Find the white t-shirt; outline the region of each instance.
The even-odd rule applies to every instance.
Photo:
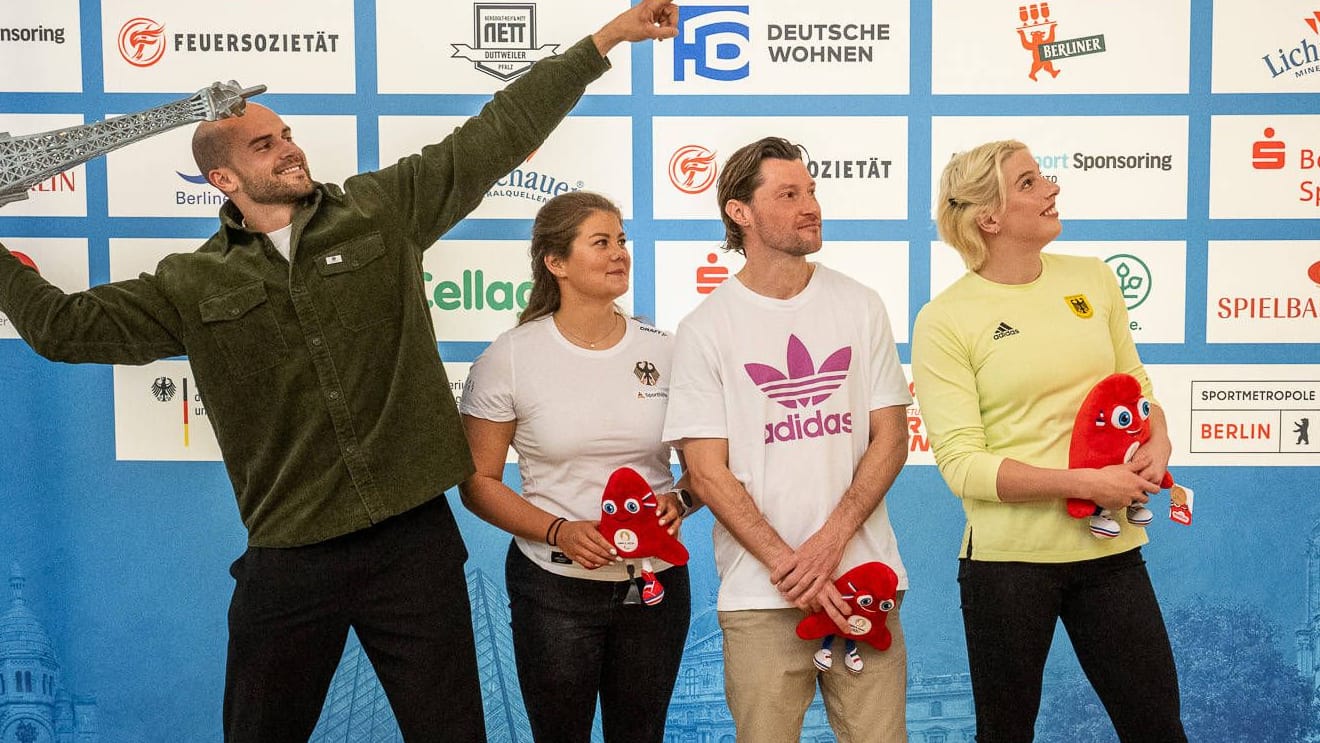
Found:
[[[523,496],[544,511],[573,520],[600,520],[601,495],[612,471],[625,465],[636,470],[658,494],[673,488],[669,446],[660,440],[670,382],[673,336],[634,319],[628,320],[623,340],[607,350],[588,350],[574,345],[561,335],[550,315],[503,332],[477,359],[469,374],[460,405],[462,414],[498,422],[518,422],[512,445],[518,454]],[[617,563],[589,571],[570,561],[547,543],[514,537],[521,551],[542,568],[569,577],[616,581],[628,578],[625,566]],[[657,569],[668,568],[667,562],[653,560]]]
[[[806,288],[792,299],[780,300],[755,294],[735,278],[725,282],[681,322],[677,333],[671,394],[663,438],[674,443],[685,438],[719,438],[728,440],[730,468],[771,526],[795,549],[823,525],[852,481],[856,467],[869,443],[869,411],[911,402],[884,304],[875,291],[818,263]],[[717,522],[714,531],[715,557],[721,580],[719,610],[787,608],[791,606],[770,582],[768,569]],[[883,500],[846,546],[838,574],[861,563],[878,559],[896,570],[900,589],[908,585]]]

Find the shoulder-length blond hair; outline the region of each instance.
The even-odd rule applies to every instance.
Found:
[[[1027,147],[1018,140],[1000,140],[986,143],[964,152],[956,153],[944,168],[940,181],[936,218],[937,229],[942,239],[960,254],[969,270],[977,271],[985,264],[987,257],[987,246],[977,221],[984,215],[998,213],[1005,205],[1007,188],[1003,176],[1003,163],[1012,154]]]

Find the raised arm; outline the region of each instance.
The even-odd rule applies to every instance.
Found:
[[[22,263],[0,244],[0,310],[6,314],[21,336],[37,353],[50,360],[72,363],[102,363],[141,364],[185,353],[180,333],[181,322],[176,310],[159,290],[155,277],[148,275],[135,279],[95,286],[85,291],[68,294],[45,279],[34,269]]]
[[[612,20],[594,34],[592,38],[601,56],[606,56],[619,42],[634,42],[646,40],[659,40],[676,37],[677,33],[678,7],[672,4],[672,0],[644,0]]]

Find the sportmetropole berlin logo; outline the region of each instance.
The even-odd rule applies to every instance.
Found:
[[[821,405],[845,382],[850,368],[852,351],[848,345],[833,352],[817,367],[804,343],[795,335],[789,335],[787,347],[787,372],[763,363],[746,363],[744,367],[751,381],[771,400],[788,409],[804,411],[791,413],[781,420],[766,422],[764,443],[788,442],[851,433],[851,412],[826,414],[818,408],[811,416],[804,409]]]
[[[163,56],[165,49],[164,25],[146,17],[137,17],[125,22],[118,33],[118,49],[121,56],[128,64],[138,67],[149,67],[157,63]]]
[[[1022,47],[1032,54],[1031,68],[1028,77],[1033,81],[1038,81],[1038,72],[1048,72],[1052,79],[1060,73],[1053,65],[1053,60],[1106,52],[1104,35],[1095,35],[1056,41],[1057,22],[1051,19],[1051,13],[1048,1],[1019,6],[1018,17],[1021,24],[1016,29]]]

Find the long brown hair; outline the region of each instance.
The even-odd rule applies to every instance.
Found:
[[[519,325],[553,313],[559,308],[561,299],[557,280],[546,264],[546,257],[567,258],[582,223],[595,213],[602,212],[612,214],[622,222],[621,210],[610,199],[597,193],[585,191],[571,191],[552,198],[542,206],[535,217],[529,251],[533,283],[526,308],[519,314]]]

